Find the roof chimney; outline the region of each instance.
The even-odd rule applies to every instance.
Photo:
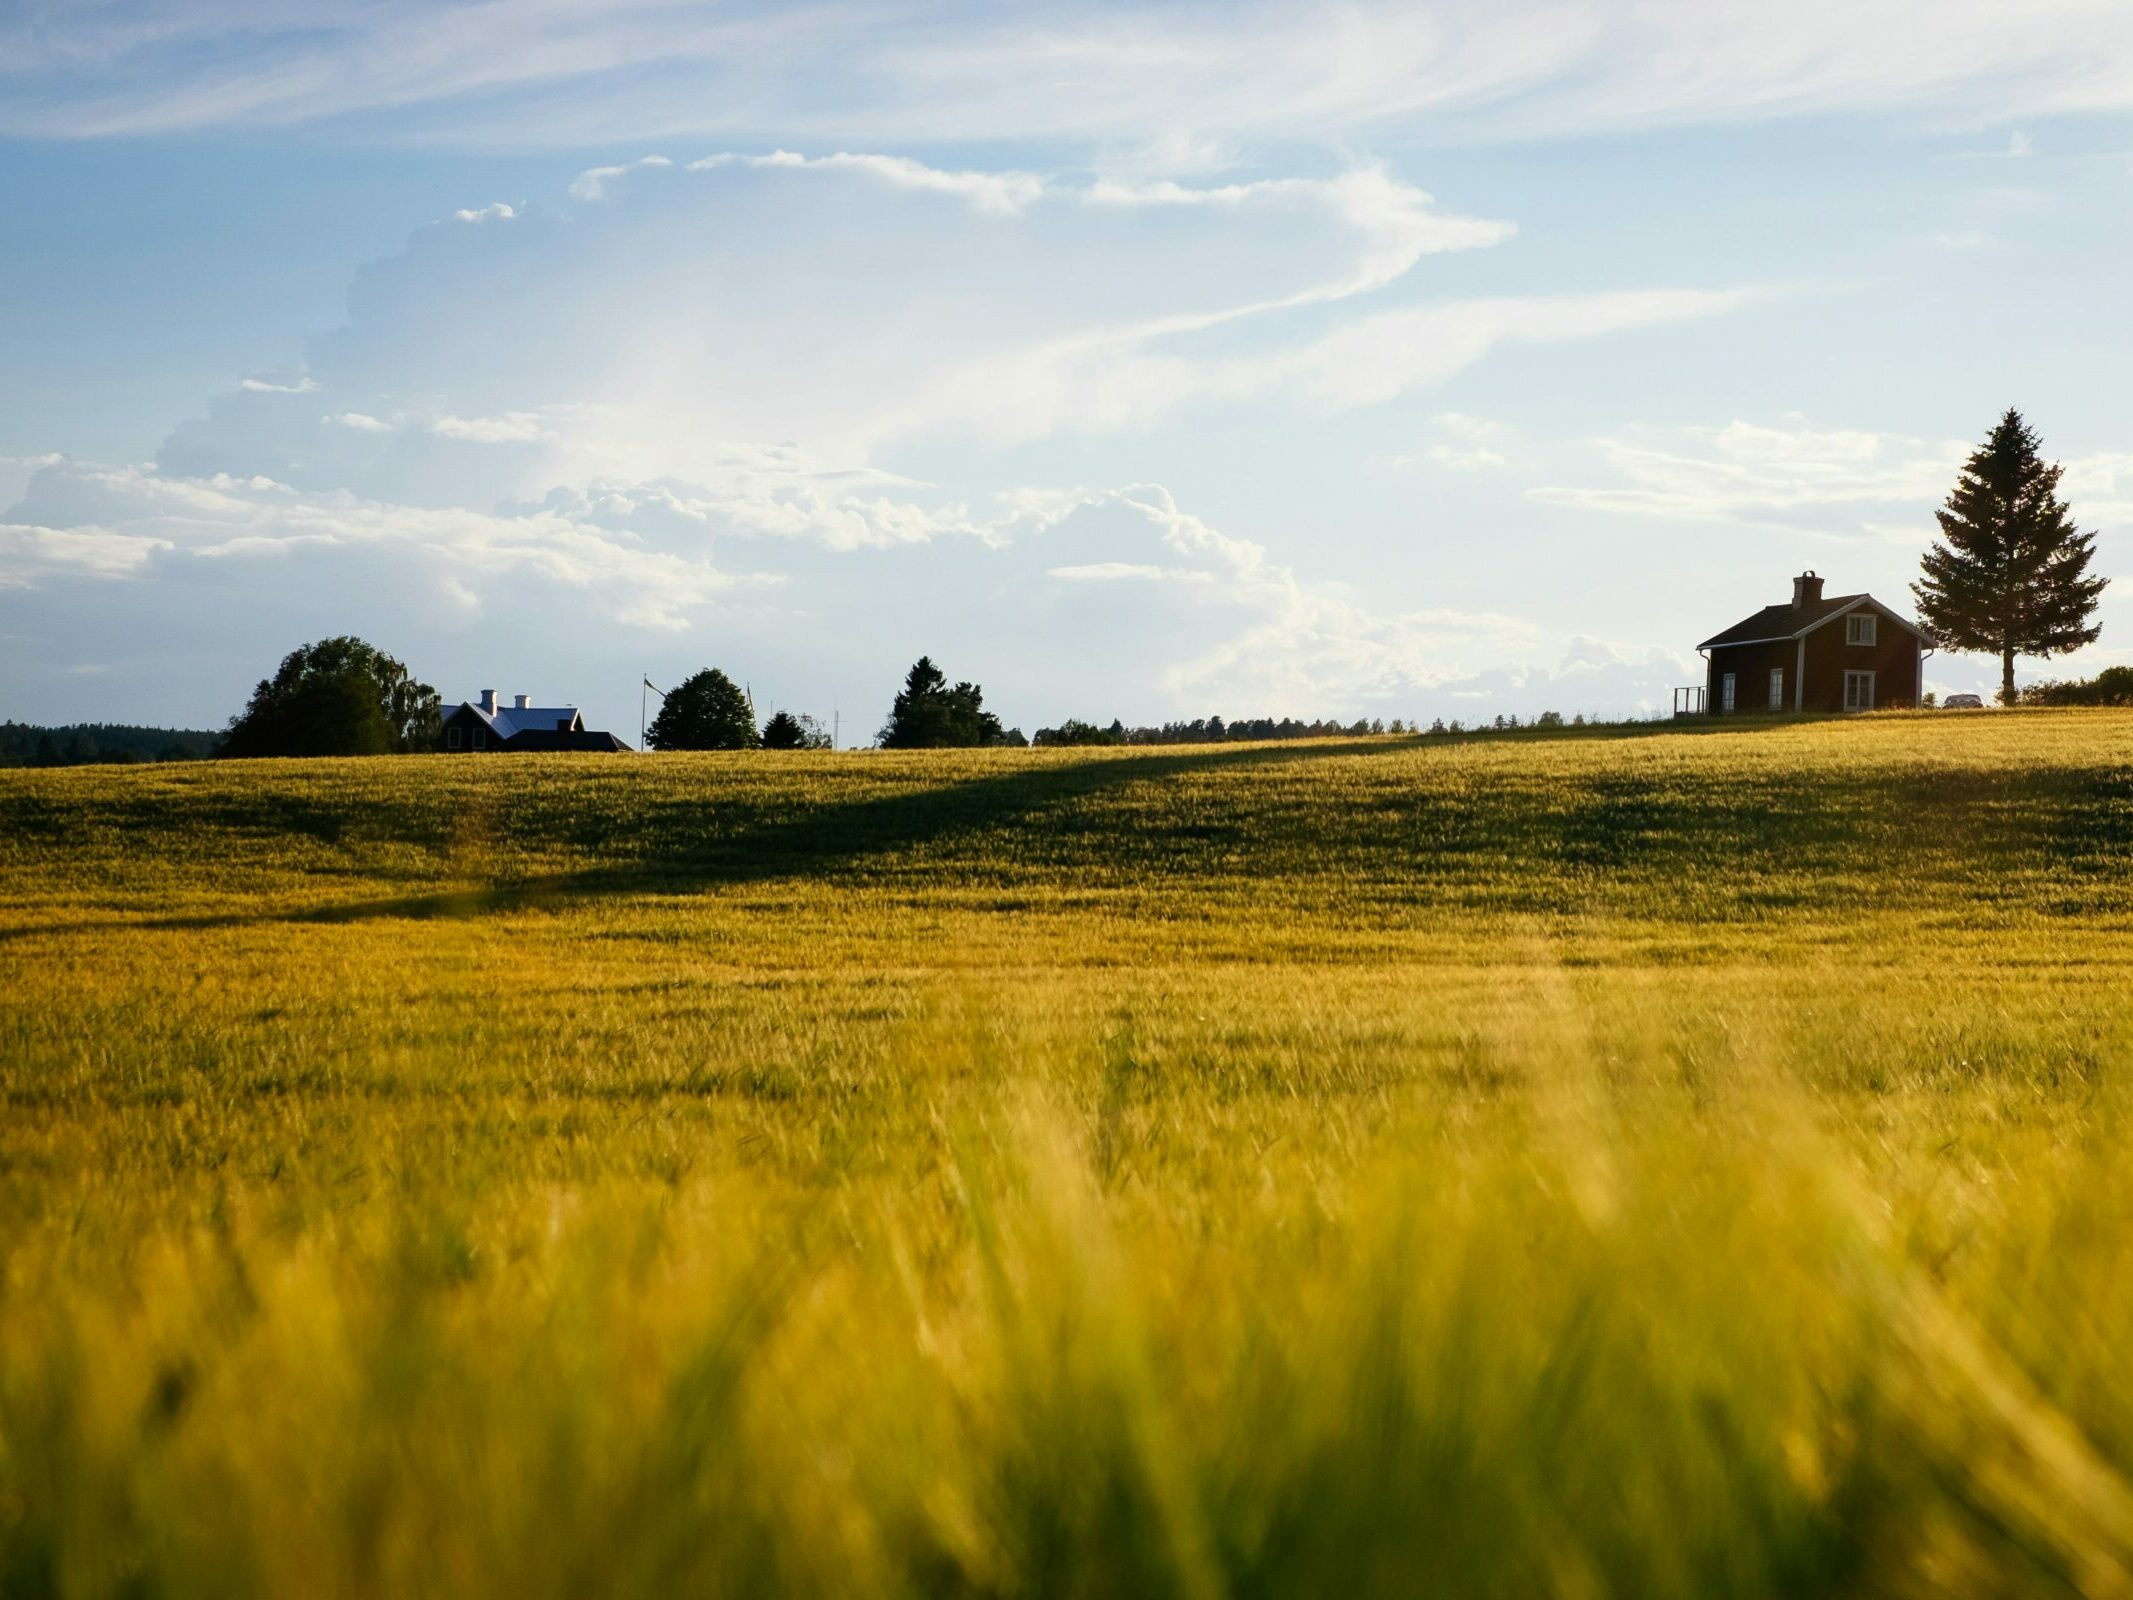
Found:
[[[481,691],[478,705],[484,715],[493,716],[497,709],[497,697],[495,689],[485,689]]]
[[[530,698],[528,694],[521,693],[514,696],[515,709],[526,710],[530,704]]]
[[[1792,604],[1795,609],[1820,604],[1822,597],[1823,579],[1810,569],[1795,577]]]

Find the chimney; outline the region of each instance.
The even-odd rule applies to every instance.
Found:
[[[1819,604],[1822,598],[1823,579],[1810,569],[1794,579],[1792,606],[1796,609]]]
[[[492,689],[483,689],[481,693],[478,704],[484,715],[493,716],[497,710],[497,700],[496,691]]]
[[[530,704],[530,695],[521,693],[514,696],[515,708],[521,710],[527,709]]]

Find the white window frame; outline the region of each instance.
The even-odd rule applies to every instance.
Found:
[[[463,729],[456,724],[447,729],[447,749],[455,751],[461,749],[463,742]]]
[[[1775,711],[1784,709],[1784,683],[1785,669],[1780,665],[1769,669],[1769,709]]]
[[[1878,617],[1870,612],[1857,612],[1846,615],[1846,641],[1848,646],[1859,646],[1872,647],[1878,644]]]
[[[1871,670],[1845,669],[1843,686],[1844,690],[1843,708],[1848,712],[1875,709],[1875,672]],[[1863,685],[1863,693],[1855,695],[1854,684]]]
[[[1724,672],[1721,678],[1721,712],[1729,714],[1736,710],[1736,674],[1732,672]]]

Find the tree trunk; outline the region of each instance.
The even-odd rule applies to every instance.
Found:
[[[2013,706],[2016,702],[2016,693],[2014,677],[2015,651],[2009,647],[2002,650],[2003,677],[2000,695],[2001,703],[2005,706]]]

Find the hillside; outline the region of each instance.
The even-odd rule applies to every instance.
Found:
[[[2133,1181],[2124,1162],[2133,1016],[2133,712],[2066,711],[1604,735],[1138,750],[200,764],[0,773],[0,1592],[219,1594],[1370,1593],[1645,1595],[2101,1591],[2133,1579]]]

